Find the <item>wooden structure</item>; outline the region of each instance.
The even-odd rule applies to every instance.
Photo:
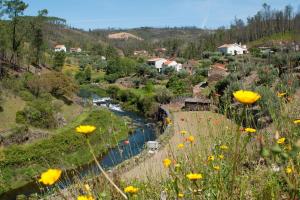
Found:
[[[188,111],[208,111],[210,110],[211,102],[209,99],[199,98],[189,98],[185,99],[185,104],[184,109]]]

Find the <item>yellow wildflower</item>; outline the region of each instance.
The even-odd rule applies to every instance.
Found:
[[[240,90],[235,92],[234,91],[233,95],[236,100],[241,103],[246,104],[252,104],[254,103],[262,97],[257,93],[250,91]]]
[[[180,134],[185,135],[188,133],[186,130],[182,130],[181,129]]]
[[[293,172],[292,168],[291,167],[287,167],[285,170],[286,173],[289,174]]]
[[[81,125],[76,128],[76,132],[84,135],[88,135],[92,133],[96,130],[96,127],[95,126],[85,125]]]
[[[256,131],[256,129],[250,128],[245,128],[245,131],[248,133],[255,133]]]
[[[281,92],[277,93],[277,96],[279,97],[283,97],[287,94],[285,93],[279,93]]]
[[[208,156],[208,161],[214,161],[215,157],[212,155],[210,156]]]
[[[163,165],[167,168],[171,165],[172,161],[169,159],[164,159],[163,161]]]
[[[194,136],[188,136],[190,137],[186,138],[187,141],[191,143],[193,143],[195,140]]]
[[[183,198],[184,196],[184,194],[182,193],[178,193],[178,198]]]
[[[223,156],[222,154],[218,156],[220,159],[224,159],[224,154]]]
[[[217,166],[213,166],[213,170],[214,168],[217,172],[218,171],[220,170],[220,166],[216,165]]]
[[[180,149],[184,148],[184,145],[185,144],[182,143],[178,144],[177,148],[178,147]]]
[[[85,184],[84,187],[87,192],[90,192],[91,190],[90,186],[87,184]]]
[[[77,200],[93,200],[95,199],[91,196],[79,196],[78,195]]]
[[[277,141],[278,144],[283,144],[285,142],[286,138],[282,137],[284,138],[279,138]]]
[[[221,145],[220,148],[222,150],[228,150],[228,146],[226,145]]]
[[[138,192],[139,188],[137,188],[133,186],[129,186],[125,188],[124,187],[124,192],[127,193],[134,194]]]
[[[295,119],[293,123],[296,124],[300,124],[300,119],[297,119],[296,121]]]
[[[200,179],[204,178],[203,177],[202,174],[192,173],[188,174],[185,176],[190,180],[194,181]]]
[[[60,178],[62,171],[58,169],[48,169],[47,171],[41,174],[41,179],[40,177],[39,182],[41,182],[46,185],[52,185]]]
[[[167,125],[171,125],[172,124],[172,120],[171,119],[167,117],[165,120]]]

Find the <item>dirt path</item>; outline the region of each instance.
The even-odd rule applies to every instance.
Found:
[[[170,158],[172,154],[178,156],[184,153],[184,151],[188,151],[189,145],[185,142],[185,138],[192,134],[195,138],[195,146],[204,153],[204,152],[209,151],[209,147],[217,134],[226,134],[233,126],[231,122],[222,115],[210,112],[175,112],[173,121],[174,125],[174,136],[170,140],[168,145],[167,145],[150,158],[146,160],[122,175],[122,178],[126,180],[138,179],[139,180],[145,180],[148,178],[158,177],[162,177],[162,178],[167,176],[167,171],[164,167],[162,162],[165,158]],[[183,137],[180,133],[181,130],[186,130],[189,134]],[[180,150],[178,148],[178,144],[185,143],[184,149]]]

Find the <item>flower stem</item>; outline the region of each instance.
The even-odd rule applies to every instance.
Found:
[[[124,198],[125,199],[127,200],[128,198],[124,192],[118,187],[108,175],[105,171],[101,166],[96,157],[92,147],[88,138],[87,139],[87,143],[90,149],[90,151],[94,159],[97,166],[103,174],[104,176],[113,186]]]

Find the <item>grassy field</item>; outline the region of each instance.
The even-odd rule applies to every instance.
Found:
[[[0,164],[1,177],[0,188],[0,193],[22,185],[30,181],[42,171],[50,167],[55,168],[67,169],[75,167],[91,161],[92,157],[86,145],[84,137],[75,133],[75,127],[81,124],[87,124],[96,126],[97,128],[96,132],[90,138],[92,144],[97,155],[100,155],[106,152],[109,146],[113,146],[117,144],[119,140],[126,138],[129,131],[124,119],[118,117],[105,109],[101,109],[82,113],[75,121],[62,129],[55,132],[57,133],[47,139],[30,144],[22,145],[17,145],[2,149],[1,154],[3,158]]]
[[[0,113],[0,132],[3,131],[8,130],[15,126],[16,122],[15,123],[16,117],[16,112],[22,110],[24,107],[26,103],[20,97],[16,96],[13,95],[7,92],[5,97],[4,95],[4,99],[3,104],[4,111]]]

